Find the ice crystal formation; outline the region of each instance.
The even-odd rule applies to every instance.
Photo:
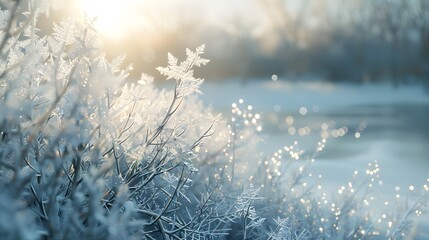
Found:
[[[2,1],[0,15],[0,233],[2,239],[324,239],[402,238],[410,232],[413,216],[422,214],[425,193],[429,189],[408,189],[416,196],[401,211],[389,203],[390,210],[380,214],[371,207],[373,198],[369,189],[378,176],[379,167],[376,163],[372,164],[362,179],[355,177],[338,190],[338,194],[332,199],[317,186],[309,168],[316,154],[307,155],[296,146],[286,146],[270,157],[255,152],[254,144],[258,144],[261,116],[242,100],[233,104],[230,117],[223,118],[202,104],[195,93],[199,93],[203,79],[194,76],[193,68],[205,65],[209,61],[201,57],[204,53],[204,44],[193,51],[186,49],[186,59],[182,62],[172,55],[168,54],[168,66],[157,68],[164,76],[175,81],[175,88],[171,90],[156,88],[152,77],[145,74],[137,82],[127,78],[131,66],[123,68],[124,55],[109,61],[98,48],[100,42],[89,22],[67,19],[54,25],[52,35],[42,35],[37,28],[37,16],[49,10],[46,1]],[[326,139],[322,139],[316,152],[323,150]]]

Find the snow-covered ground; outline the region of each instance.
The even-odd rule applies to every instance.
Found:
[[[429,125],[427,120],[429,116],[429,95],[422,86],[416,85],[403,86],[396,88],[387,84],[375,84],[361,85],[335,84],[324,82],[298,82],[265,80],[242,84],[238,81],[206,82],[203,86],[203,101],[221,112],[228,112],[232,103],[242,98],[246,104],[252,105],[254,110],[261,112],[264,122],[265,141],[261,146],[261,151],[269,153],[297,141],[305,149],[313,151],[320,137],[320,132],[316,129],[325,123],[334,128],[347,130],[343,137],[336,138],[330,137],[327,142],[326,150],[317,156],[313,169],[313,173],[323,175],[324,186],[333,192],[350,180],[355,170],[363,173],[370,161],[377,160],[380,165],[382,181],[377,182],[377,187],[379,202],[395,198],[396,194],[408,195],[410,186],[421,190],[424,184],[429,185]],[[418,233],[429,227],[429,216],[420,217]],[[298,130],[308,126],[312,132],[299,136]],[[292,126],[297,131],[289,131]]]
[[[265,80],[242,83],[233,80],[227,81],[227,80],[220,83],[207,81],[202,85],[203,94],[203,99],[217,107],[230,106],[231,102],[236,101],[240,98],[245,99],[249,103],[261,110],[273,110],[274,106],[279,105],[283,111],[294,111],[303,106],[309,108],[316,106],[321,110],[325,111],[345,107],[368,104],[404,104],[408,103],[415,104],[419,103],[424,104],[429,104],[429,94],[427,94],[422,86],[416,85],[401,86],[397,89],[392,85],[383,83],[358,85],[348,84],[337,84],[320,81],[311,81],[307,82],[301,81],[294,82],[290,81],[277,81]]]

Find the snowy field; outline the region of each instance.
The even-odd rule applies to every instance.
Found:
[[[269,154],[286,145],[292,145],[296,140],[300,147],[309,152],[314,151],[321,136],[321,126],[344,130],[338,138],[331,137],[327,139],[325,150],[315,157],[316,161],[313,167],[313,173],[322,175],[324,187],[328,187],[328,192],[336,192],[339,187],[351,179],[355,171],[362,172],[371,161],[377,161],[381,169],[380,179],[374,188],[377,193],[377,198],[374,202],[379,204],[395,199],[396,194],[408,195],[410,187],[421,188],[429,179],[429,128],[427,121],[429,114],[429,94],[420,86],[414,85],[397,88],[387,84],[353,85],[342,84],[338,85],[322,82],[295,82],[266,80],[242,84],[232,81],[217,83],[207,81],[203,86],[203,101],[207,104],[211,103],[215,110],[228,114],[231,104],[243,99],[245,104],[252,105],[254,110],[261,113],[264,123],[263,136],[265,140],[260,150]],[[423,235],[429,225],[429,217],[427,215],[418,219],[419,227],[416,231]]]

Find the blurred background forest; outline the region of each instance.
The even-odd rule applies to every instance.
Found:
[[[105,49],[111,57],[127,52],[127,61],[134,64],[135,78],[139,77],[142,71],[158,77],[155,67],[163,65],[167,51],[179,56],[185,47],[192,48],[203,43],[207,44],[207,58],[212,61],[204,71],[204,77],[209,80],[241,79],[242,80],[268,78],[273,74],[292,80],[305,79],[354,82],[355,83],[388,81],[396,85],[410,83],[420,83],[428,85],[429,69],[429,1],[425,0],[277,0],[198,1],[194,0],[175,1],[171,0],[161,1],[151,0],[143,1],[127,0],[113,4],[108,1],[65,1],[68,6],[50,15],[50,20],[72,13],[74,8],[83,8],[89,17],[97,16],[95,27],[102,35]],[[99,4],[95,9],[91,4]],[[63,9],[69,9],[66,14]]]

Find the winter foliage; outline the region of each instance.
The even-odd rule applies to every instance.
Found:
[[[422,213],[428,189],[412,190],[413,195],[398,212],[395,206],[380,218],[367,202],[371,199],[370,184],[375,181],[380,166],[373,162],[364,177],[353,176],[353,180],[333,199],[318,191],[309,178],[310,166],[321,147],[313,154],[306,154],[293,146],[286,146],[271,157],[258,154],[253,146],[258,143],[261,116],[240,101],[232,106],[231,116],[224,118],[202,104],[195,93],[199,93],[203,79],[194,76],[193,68],[207,65],[208,61],[200,56],[204,54],[204,45],[193,50],[186,49],[186,59],[181,62],[172,55],[168,54],[168,66],[157,68],[161,73],[175,82],[174,90],[160,89],[154,85],[152,77],[144,74],[137,83],[127,78],[131,66],[122,69],[123,55],[109,61],[99,49],[99,41],[89,22],[66,19],[54,25],[52,35],[42,35],[37,28],[37,16],[49,10],[46,1],[24,1],[2,1],[0,16],[0,233],[1,239],[361,239],[383,238],[400,239],[408,235],[414,216]]]

